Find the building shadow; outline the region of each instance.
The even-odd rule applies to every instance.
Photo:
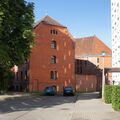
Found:
[[[71,104],[75,102],[76,98],[76,96],[65,96],[67,97],[61,96],[47,96],[33,95],[35,96],[24,97],[16,98],[12,98],[6,99],[2,101],[0,101],[0,111],[1,115],[3,113],[9,113],[21,111],[29,111],[39,108],[50,108],[54,107],[64,104],[72,103]],[[61,109],[63,108],[58,108]]]
[[[82,100],[87,100],[96,99],[100,99],[99,94],[99,92],[92,92],[94,93],[90,92],[92,93],[80,93],[78,97],[77,96],[77,101]]]
[[[95,91],[99,91],[101,89],[102,85],[102,70],[99,68],[100,67],[95,64],[87,60],[76,59],[75,62],[75,73],[78,77],[76,78],[82,79],[83,76],[83,80],[84,78],[87,79],[86,78],[89,80],[84,80],[85,81],[82,80],[83,83],[84,81],[84,86],[85,84],[87,85],[89,84],[86,84],[86,82],[88,82],[90,84],[91,81],[91,85],[93,81],[93,85],[92,86],[94,87],[95,86],[97,87],[93,90]],[[90,91],[88,87],[87,89],[87,86],[85,86],[85,89],[89,91]],[[93,78],[92,80],[90,77],[91,75]],[[95,84],[94,82],[95,80],[96,82]],[[75,79],[78,81],[80,80]],[[96,80],[97,78],[97,82]]]

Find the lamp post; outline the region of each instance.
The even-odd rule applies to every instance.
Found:
[[[102,99],[104,99],[104,85],[105,81],[104,72],[104,61],[105,51],[102,51],[103,61],[103,65],[102,78]]]

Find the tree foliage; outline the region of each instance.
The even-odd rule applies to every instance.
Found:
[[[33,3],[27,3],[26,1],[22,0],[1,0],[0,5],[0,66],[4,67],[5,68],[11,68],[15,65],[20,65],[23,63],[25,59],[29,58],[31,50],[31,46],[32,48],[34,44],[33,39],[34,37],[32,33],[33,25],[34,22]]]
[[[34,6],[33,3],[28,3],[24,0],[1,0],[0,3],[0,81],[1,81],[6,77],[9,75],[8,72],[14,65],[20,65],[24,63],[24,60],[29,58],[31,52],[31,48],[34,46],[34,42],[33,41],[34,35],[32,34],[34,19],[34,15],[33,10]]]

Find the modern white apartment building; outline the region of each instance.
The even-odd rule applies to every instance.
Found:
[[[112,67],[120,67],[120,0],[111,0],[111,15],[112,29]],[[120,74],[118,71],[117,73],[114,73],[112,74],[112,78],[114,82],[115,85],[120,84]]]

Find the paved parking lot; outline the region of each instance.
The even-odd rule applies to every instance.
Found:
[[[96,93],[88,93],[84,94],[80,94],[77,96],[72,97],[72,96],[65,97],[61,96],[39,96],[39,95],[23,97],[16,98],[12,98],[1,100],[0,101],[0,120],[120,120],[120,112],[114,112],[114,111],[111,107],[111,105],[104,104],[101,99],[98,99],[98,94]]]

